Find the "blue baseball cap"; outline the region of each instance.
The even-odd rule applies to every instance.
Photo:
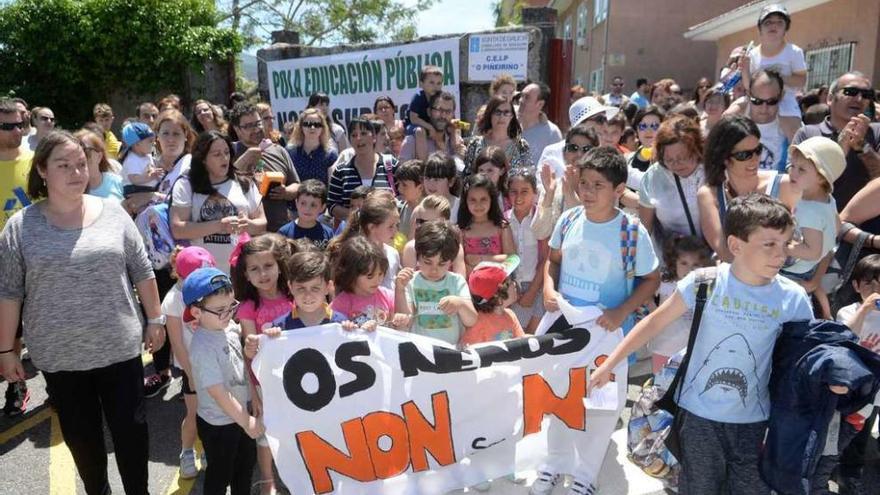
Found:
[[[141,122],[134,122],[125,126],[122,130],[123,143],[128,147],[130,147],[136,144],[140,141],[156,135],[149,126]]]
[[[228,275],[222,271],[213,267],[208,267],[195,270],[185,279],[182,290],[184,305],[190,306],[211,295],[224,288],[232,289],[232,282]]]

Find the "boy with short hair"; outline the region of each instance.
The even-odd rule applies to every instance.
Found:
[[[250,494],[251,478],[256,460],[256,438],[263,434],[264,428],[261,420],[248,412],[246,405],[250,396],[255,400],[254,410],[262,409],[247,377],[242,350],[240,328],[232,319],[238,304],[234,297],[231,279],[218,268],[199,268],[187,277],[182,287],[183,301],[187,308],[184,314],[184,321],[196,321],[198,325],[193,335],[190,347],[190,360],[198,397],[197,430],[203,445],[208,465],[205,476],[203,493],[225,493],[228,486],[233,494]]]
[[[318,221],[319,217],[326,207],[327,197],[327,185],[315,179],[310,179],[301,183],[298,189],[295,203],[298,215],[296,219],[286,224],[279,229],[278,233],[292,239],[306,238],[322,251],[327,245],[334,235],[331,228]]]
[[[405,315],[412,315],[411,332],[439,339],[456,346],[461,338],[462,326],[471,326],[475,324],[478,316],[472,302],[467,283],[464,277],[449,270],[459,251],[459,243],[457,233],[447,221],[437,220],[423,224],[419,229],[419,235],[415,242],[415,249],[419,270],[415,271],[411,268],[402,268],[395,279],[395,312]]]
[[[414,96],[410,102],[405,124],[406,135],[415,135],[416,157],[424,158],[427,154],[427,137],[429,133],[432,137],[438,132],[430,121],[429,110],[431,98],[442,90],[443,84],[443,72],[440,67],[432,65],[424,65],[421,70],[419,77],[420,89]]]
[[[355,188],[350,195],[350,214],[358,210],[362,207],[367,196],[375,189],[370,186],[362,185]],[[347,224],[347,220],[342,220],[334,231],[334,236],[338,236],[344,231]]]
[[[121,143],[111,130],[114,119],[113,109],[107,103],[97,103],[93,108],[93,115],[95,122],[103,129],[103,137],[105,144],[105,150],[109,159],[117,160],[118,156],[121,147]]]
[[[556,224],[549,243],[551,249],[544,267],[544,305],[548,312],[558,310],[560,297],[574,306],[597,306],[604,311],[596,321],[597,325],[622,337],[626,324],[637,309],[652,298],[659,285],[658,260],[655,255],[650,236],[644,227],[617,207],[619,199],[626,191],[627,165],[622,155],[611,147],[592,148],[578,163],[579,177],[577,191],[582,204],[565,212]],[[554,445],[530,491],[531,495],[545,495],[550,493],[558,482],[562,466],[572,466],[574,480],[568,493],[574,495],[585,495],[594,491],[604,456],[586,452],[597,444],[607,447],[625,400],[619,400],[617,411],[592,411],[591,427],[584,432],[569,430],[556,421],[551,421],[549,429]],[[618,397],[626,397],[626,380],[621,377],[617,381]]]
[[[290,313],[275,320],[272,325],[283,330],[290,330],[336,322],[343,322],[347,319],[343,314],[332,310],[327,302],[327,297],[333,293],[332,271],[330,261],[323,252],[301,252],[295,254],[288,259],[283,268],[285,273],[289,291],[294,300],[294,304]]]
[[[398,203],[400,216],[400,230],[407,238],[411,238],[413,234],[411,226],[412,220],[412,213],[422,199],[424,195],[422,184],[422,172],[425,164],[420,160],[409,160],[398,166],[394,173],[394,179],[399,195]]]
[[[805,291],[799,284],[778,274],[786,258],[785,248],[792,236],[794,221],[788,209],[777,200],[762,194],[751,194],[731,200],[724,226],[727,244],[734,257],[733,262],[719,265],[712,290],[706,304],[688,368],[678,392],[681,452],[680,493],[684,495],[713,493],[770,494],[770,489],[759,476],[759,451],[764,439],[770,410],[769,383],[774,345],[784,322],[812,319],[810,301]],[[654,312],[641,321],[609,357],[590,377],[591,389],[607,384],[613,366],[687,312],[696,308],[697,270],[679,281],[676,291]]]
[[[451,210],[451,214],[450,218],[454,220],[458,218],[458,212],[460,205],[460,199],[452,193],[452,188],[454,187],[457,174],[457,168],[453,157],[443,152],[435,152],[430,154],[424,165],[422,173],[422,184],[425,195],[437,194],[446,197],[450,204]]]
[[[858,337],[861,345],[875,352],[880,353],[880,298],[880,255],[872,254],[863,258],[856,263],[852,273],[852,283],[861,300],[838,310],[836,319],[850,328]],[[838,483],[841,487],[840,493],[859,493],[856,487],[861,485],[862,474],[869,442],[878,442],[871,435],[880,409],[880,395],[878,395],[869,414],[865,414],[867,420],[840,457],[840,464],[838,470]],[[850,422],[842,421],[840,426],[844,427]]]

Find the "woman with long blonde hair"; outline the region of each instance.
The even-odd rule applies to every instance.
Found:
[[[290,136],[290,145],[289,150],[294,166],[301,181],[315,179],[327,184],[329,175],[329,169],[339,156],[330,143],[330,131],[321,111],[315,108],[309,108],[300,113],[299,117]]]

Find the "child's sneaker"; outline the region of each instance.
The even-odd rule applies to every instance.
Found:
[[[179,457],[180,463],[180,477],[184,479],[191,479],[197,477],[198,471],[195,460],[195,451],[192,449],[182,451]]]
[[[547,472],[539,471],[538,476],[532,485],[529,491],[529,495],[549,495],[553,490],[559,480],[558,474],[551,473]]]
[[[16,382],[8,384],[5,396],[5,403],[3,411],[7,416],[12,417],[18,416],[22,414],[26,411],[29,400],[29,391],[25,381]]]
[[[596,487],[591,483],[580,480],[575,478],[572,483],[568,490],[567,495],[596,495],[597,491]]]

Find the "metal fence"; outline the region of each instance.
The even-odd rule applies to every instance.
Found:
[[[851,70],[853,61],[855,42],[848,42],[805,51],[805,56],[808,69],[806,88],[811,89],[830,84],[841,75]]]

